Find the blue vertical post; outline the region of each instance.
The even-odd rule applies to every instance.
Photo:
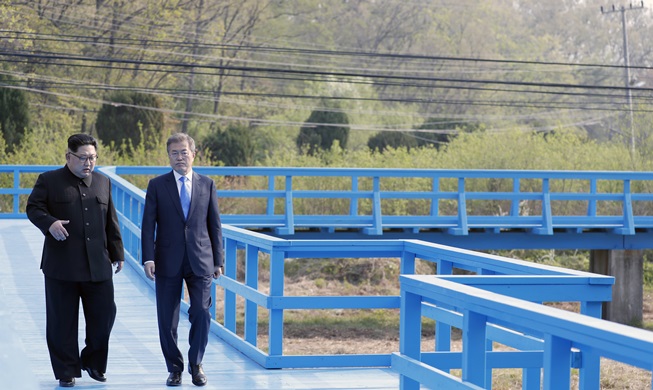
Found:
[[[294,214],[293,203],[292,180],[292,176],[288,175],[290,176],[286,176],[285,197],[285,225],[286,223],[284,234],[294,234]]]
[[[519,212],[519,207],[520,199],[518,198],[514,198],[511,202],[511,210],[510,215],[514,217],[518,217],[520,213]],[[518,178],[514,178],[513,181],[513,193],[518,194],[520,193],[520,179]]]
[[[541,390],[541,368],[524,368],[522,376],[522,390]]]
[[[542,234],[553,235],[551,199],[550,188],[550,183],[549,178],[544,178],[542,181],[542,227],[533,229],[535,233]]]
[[[357,215],[358,213],[358,208],[359,198],[357,197],[354,197],[350,198],[350,209],[349,214],[353,217]],[[351,185],[351,189],[352,193],[355,193],[359,191],[359,184],[358,177],[356,176],[352,176],[351,178],[352,182]]]
[[[283,308],[269,308],[270,315],[269,324],[269,356],[281,356],[283,353]],[[278,250],[273,249],[270,254],[270,297],[274,300],[275,297],[283,297],[284,293],[284,253]]]
[[[373,178],[373,216],[372,214],[373,221],[372,234],[380,235],[383,233],[382,218],[382,213],[380,191],[380,178],[377,176]]]
[[[582,366],[579,370],[579,389],[589,390],[593,389],[596,390],[600,389],[600,355],[587,350],[581,350],[582,354]],[[581,302],[580,311],[583,314],[600,319],[602,315],[602,309],[603,303],[598,301],[586,302]]]
[[[597,179],[593,177],[590,181],[590,190],[589,194],[590,198],[588,202],[588,210],[587,215],[593,217],[597,216],[597,202],[595,198],[594,197],[597,193]]]
[[[275,213],[275,198],[273,195],[269,195],[267,198],[266,214],[269,216],[273,216]],[[272,193],[275,189],[275,177],[274,175],[270,175],[269,177],[268,175],[268,190]]]
[[[227,238],[225,236],[225,276],[236,281],[237,277],[237,254],[238,244],[236,240]],[[236,294],[228,289],[225,289],[224,296],[224,327],[234,333],[236,333]]]
[[[439,197],[435,196],[431,199],[431,204],[430,215],[435,217],[439,215]],[[432,178],[432,192],[435,194],[439,193],[440,190],[439,185],[440,185],[438,176]]]
[[[632,203],[631,186],[631,180],[625,178],[623,187],[624,187],[623,211],[624,223],[623,221],[624,228],[623,234],[634,235],[635,233],[634,220]]]
[[[256,303],[246,299],[244,309],[245,315],[244,320],[245,324],[244,331],[244,337],[245,341],[252,345],[257,346],[258,311],[258,307]],[[248,244],[246,247],[245,280],[245,284],[255,290],[258,290],[258,276],[259,272],[258,267],[259,263],[258,258],[259,251],[257,247]]]
[[[401,294],[400,329],[400,354],[416,360],[421,361],[421,352],[420,348],[421,338],[421,296],[407,292],[402,289]],[[420,390],[420,383],[416,380],[404,375],[400,375],[400,390]]]
[[[466,205],[465,182],[465,177],[458,177],[458,195],[457,200],[458,204],[457,227],[455,228],[450,228],[449,231],[451,234],[460,235],[468,235],[468,222]]]
[[[403,251],[400,264],[400,274],[415,274],[415,262],[416,256],[414,253]]]
[[[462,366],[462,380],[476,385],[485,388],[486,372],[486,348],[485,344],[486,338],[486,323],[487,317],[471,311],[466,310],[464,313],[463,326],[463,343]]]
[[[20,201],[19,203],[20,198],[19,194],[20,184],[20,171],[18,168],[14,169],[13,180],[13,188],[15,192],[13,196],[13,214],[17,214],[21,211],[19,211]]]
[[[571,356],[571,343],[567,340],[551,335],[545,335],[544,338],[544,390],[557,390],[570,388],[570,368],[569,368]]]
[[[436,331],[435,338],[435,351],[451,351],[451,325],[440,321],[437,321],[435,327]],[[451,261],[439,260],[437,263],[437,275],[451,275],[453,272],[453,264]]]

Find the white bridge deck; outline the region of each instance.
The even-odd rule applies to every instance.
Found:
[[[0,388],[9,390],[54,389],[58,386],[51,369],[45,338],[45,318],[43,276],[39,268],[43,236],[28,220],[0,220]],[[84,372],[82,378],[77,378],[75,389],[164,389],[167,373],[159,345],[153,291],[126,262],[125,268],[114,279],[118,312],[111,339],[107,376],[108,381],[104,383],[94,381]],[[389,368],[284,369],[267,370],[256,364],[212,334],[203,364],[209,381],[204,389],[398,389],[400,377]],[[186,316],[182,316],[179,329],[179,342],[185,355],[187,349],[188,324]],[[182,389],[196,388],[191,382],[189,374],[184,373]],[[84,328],[83,317],[80,313],[80,346],[83,346]]]

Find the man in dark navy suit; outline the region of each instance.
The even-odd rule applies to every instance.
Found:
[[[146,276],[155,281],[158,324],[160,341],[169,374],[166,384],[170,386],[181,386],[184,358],[177,344],[177,332],[183,281],[185,281],[190,297],[189,319],[191,326],[189,335],[188,370],[192,377],[192,383],[202,387],[208,382],[202,367],[202,361],[208,341],[211,319],[210,310],[212,281],[223,273],[223,249],[221,227],[215,183],[211,178],[193,172],[192,167],[196,152],[194,139],[184,133],[172,134],[167,141],[167,150],[172,171],[150,180],[147,190],[142,225],[142,257]]]
[[[26,210],[29,220],[45,234],[41,265],[45,278],[46,336],[51,362],[55,376],[62,387],[74,387],[76,377],[81,377],[81,370],[86,370],[93,379],[104,383],[107,364],[110,333],[116,317],[112,265],[117,267],[115,274],[121,270],[124,262],[124,252],[118,220],[112,200],[110,179],[93,171],[98,157],[97,152],[98,143],[92,136],[85,134],[76,134],[68,137],[68,149],[66,153],[66,166],[40,174],[28,199]],[[80,356],[78,342],[78,316],[80,298],[82,303],[86,327],[85,345]]]

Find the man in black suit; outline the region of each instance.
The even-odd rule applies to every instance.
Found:
[[[117,267],[115,273],[121,271],[124,260],[124,253],[119,224],[112,200],[110,180],[101,174],[93,172],[97,158],[97,141],[86,133],[69,136],[65,167],[40,174],[28,199],[26,210],[29,220],[45,234],[41,265],[45,278],[46,324],[46,338],[54,374],[61,387],[73,387],[77,378],[81,377],[81,370],[86,370],[94,380],[105,382],[110,333],[116,317],[112,264]],[[80,298],[82,303],[86,325],[85,345],[80,356],[78,342],[78,316]]]
[[[181,386],[184,358],[177,344],[177,332],[183,281],[185,281],[190,297],[189,319],[191,326],[189,334],[188,369],[196,386],[203,386],[208,382],[202,367],[202,361],[208,341],[211,319],[211,291],[213,279],[219,277],[223,271],[223,249],[221,227],[215,183],[209,177],[192,172],[192,167],[195,156],[195,141],[185,133],[172,134],[167,141],[167,150],[172,171],[150,180],[148,185],[142,223],[142,258],[146,276],[155,281],[158,324],[160,341],[169,374],[166,384],[170,386]]]

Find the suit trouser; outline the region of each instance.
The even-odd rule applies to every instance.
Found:
[[[81,367],[93,368],[101,372],[106,372],[110,333],[116,317],[116,307],[114,299],[114,288],[112,280],[97,282],[78,282],[57,280],[45,276],[46,323],[46,337],[52,366],[56,379],[81,377]],[[86,326],[85,345],[80,356],[78,341],[78,323],[80,298],[82,303]]]
[[[200,276],[193,274],[187,259],[184,259],[182,270],[178,276],[168,277],[157,275],[155,281],[158,324],[160,341],[168,372],[181,372],[184,368],[184,361],[183,356],[178,346],[178,328],[183,281],[185,280],[190,299],[190,307],[188,312],[190,324],[189,341],[190,346],[188,354],[189,364],[201,364],[207,346],[211,320],[210,309],[212,303],[211,298],[212,275],[204,275]]]

